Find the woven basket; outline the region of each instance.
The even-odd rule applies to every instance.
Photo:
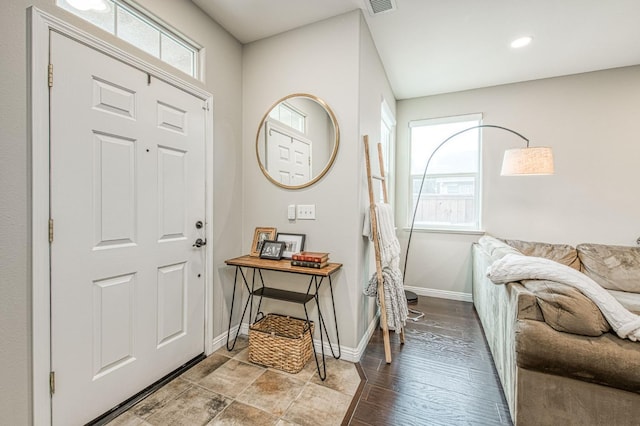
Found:
[[[249,327],[249,360],[254,363],[282,370],[291,373],[297,373],[303,368],[311,356],[312,350],[312,335],[315,325],[310,321],[311,328],[310,333],[306,320],[277,314],[268,314]]]

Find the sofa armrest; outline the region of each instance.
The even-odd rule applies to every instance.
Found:
[[[513,322],[518,319],[526,319],[540,321],[545,321],[537,301],[535,294],[527,289],[519,282],[515,282],[504,284],[495,284],[486,276],[486,272],[489,266],[497,259],[480,244],[473,244],[472,247],[472,274],[473,288],[472,286],[474,304],[482,322],[484,315],[489,314],[488,309],[497,302],[502,302],[502,304],[509,304],[515,309],[510,312],[515,315],[511,317]],[[494,249],[491,253],[495,253]]]
[[[486,275],[487,268],[495,260],[478,244],[473,244],[472,249],[472,280],[473,302],[478,315],[498,373],[512,416],[514,416],[516,384],[516,363],[515,338],[517,321],[525,319],[539,321],[544,321],[542,314],[538,306],[535,295],[517,282],[502,284],[494,284]]]

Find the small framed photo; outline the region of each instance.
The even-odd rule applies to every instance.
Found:
[[[281,259],[283,251],[286,243],[273,240],[265,240],[263,242],[260,254],[260,258],[279,260]]]
[[[301,234],[279,233],[278,232],[276,240],[281,241],[285,243],[285,247],[281,257],[288,259],[291,259],[292,254],[300,252],[304,250],[304,246],[306,234]]]
[[[275,240],[276,236],[276,228],[268,227],[257,227],[254,232],[253,241],[251,247],[250,256],[259,257],[262,249],[263,242],[267,240]]]

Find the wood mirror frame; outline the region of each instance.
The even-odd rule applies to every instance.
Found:
[[[284,97],[275,102],[264,115],[257,130],[256,141],[256,154],[259,167],[268,180],[280,187],[288,189],[298,189],[310,186],[319,180],[326,174],[333,164],[338,151],[339,143],[339,127],[335,115],[329,106],[321,99],[313,95],[302,93],[296,93]],[[296,178],[285,174],[281,177],[269,171],[268,157],[268,139],[274,131],[285,140],[291,140],[291,144],[296,143],[308,150],[308,177],[304,176]],[[286,110],[304,118],[305,123],[303,133],[271,117],[272,113],[282,106]],[[286,178],[290,180],[286,183],[282,181]],[[290,153],[290,149],[282,151]]]

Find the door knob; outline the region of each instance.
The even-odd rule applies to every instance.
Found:
[[[193,245],[193,247],[195,247],[199,248],[207,244],[206,239],[204,240],[200,238],[198,238]]]

